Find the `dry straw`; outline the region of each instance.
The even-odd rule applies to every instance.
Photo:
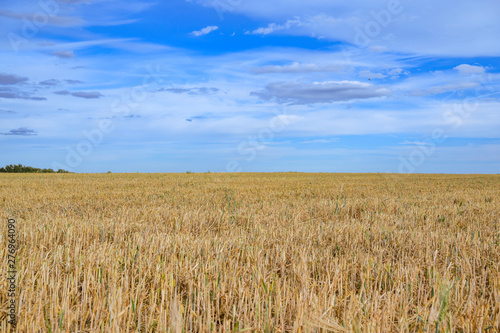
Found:
[[[0,212],[2,221],[16,217],[18,238],[18,332],[425,332],[498,332],[500,324],[500,203],[499,199],[500,177],[493,175],[398,175],[394,176],[349,174],[213,174],[124,175],[29,174],[0,176]],[[1,279],[0,301],[4,310],[8,301],[6,279]],[[9,331],[5,309],[0,316],[0,331]],[[7,267],[7,246],[2,246],[2,267]],[[7,244],[7,228],[0,235],[1,244]]]

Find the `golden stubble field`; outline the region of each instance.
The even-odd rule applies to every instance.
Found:
[[[371,174],[205,174],[46,174],[0,175],[0,214],[4,225],[10,217],[17,220],[17,292],[18,332],[409,332],[500,332],[500,175],[395,175]],[[0,292],[0,330],[7,333],[7,281],[2,277]],[[7,270],[7,226],[0,235],[3,276]]]

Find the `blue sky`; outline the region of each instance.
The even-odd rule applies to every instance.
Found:
[[[471,2],[391,0],[386,1],[286,0],[269,1],[228,0],[121,1],[116,0],[27,0],[2,3],[0,13],[0,165],[20,164],[82,172],[206,172],[245,171],[483,173],[500,173],[500,20],[500,3],[488,0]]]

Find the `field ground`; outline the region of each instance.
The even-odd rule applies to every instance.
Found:
[[[500,332],[500,175],[395,175],[373,174],[205,174],[4,174],[0,175],[0,214],[4,225],[10,217],[17,220],[17,282],[18,332],[293,332]],[[7,280],[0,280],[0,331],[7,332]],[[0,235],[2,273],[7,271],[7,226]]]

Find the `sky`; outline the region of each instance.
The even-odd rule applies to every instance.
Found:
[[[80,172],[374,172],[421,173],[500,173],[500,19],[500,2],[491,0],[466,1],[358,0],[347,1],[331,0],[178,0],[164,1],[68,0],[0,1],[0,165],[19,164]]]

